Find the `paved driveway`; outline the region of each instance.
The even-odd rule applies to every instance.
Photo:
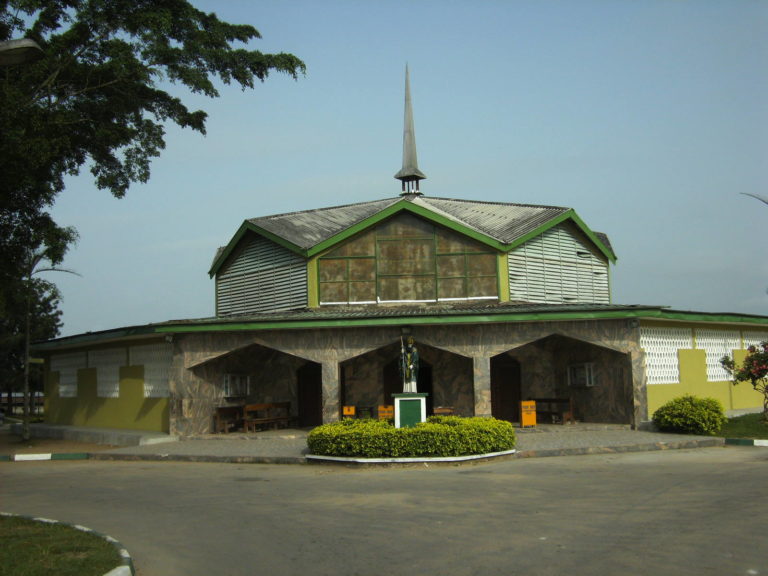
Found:
[[[131,552],[140,576],[251,575],[390,575],[413,574],[448,575],[735,575],[768,574],[768,542],[765,538],[765,511],[768,507],[768,449],[731,447],[505,461],[478,465],[375,469],[353,469],[320,465],[297,466],[151,462],[45,462],[0,464],[0,509],[14,513],[40,515],[87,526],[118,538]]]

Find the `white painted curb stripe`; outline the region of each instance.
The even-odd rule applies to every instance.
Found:
[[[18,454],[13,457],[14,461],[33,461],[52,460],[52,454]]]
[[[437,457],[433,458],[423,457],[397,458],[368,458],[340,457],[316,455],[307,454],[305,458],[313,460],[361,463],[419,463],[442,462],[459,462],[476,460],[501,456],[515,454],[517,450],[511,450],[499,452],[475,455],[452,457]]]
[[[768,440],[754,440],[754,445],[757,446],[761,446],[768,447]]]

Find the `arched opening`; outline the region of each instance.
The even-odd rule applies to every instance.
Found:
[[[390,344],[348,360],[341,364],[341,405],[360,407],[367,409],[380,406],[393,404],[392,394],[404,391],[399,369],[401,346],[399,340]],[[473,375],[472,360],[416,341],[420,358],[420,366],[417,390],[428,394],[427,401],[427,410],[430,415],[436,406],[452,407],[457,414],[472,415],[474,407],[473,392]]]

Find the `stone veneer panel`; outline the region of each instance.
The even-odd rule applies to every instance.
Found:
[[[222,358],[247,350],[261,350],[265,355],[253,359],[255,370],[260,370],[259,358],[270,359],[263,349],[279,352],[268,363],[273,369],[273,395],[279,390],[295,390],[295,371],[305,359],[322,364],[324,421],[338,419],[340,396],[340,364],[363,355],[363,360],[354,360],[347,365],[362,366],[370,359],[373,365],[362,370],[380,389],[379,376],[388,348],[398,352],[402,328],[408,327],[426,361],[433,366],[433,387],[436,405],[453,404],[458,412],[490,416],[490,357],[507,352],[521,361],[523,397],[556,390],[550,380],[561,382],[569,354],[568,349],[578,340],[578,350],[596,357],[604,382],[620,382],[580,400],[585,408],[584,417],[596,422],[603,418],[637,424],[647,419],[647,404],[644,386],[644,365],[636,322],[626,320],[589,321],[425,326],[403,324],[395,327],[347,328],[230,333],[201,333],[175,336],[171,383],[171,432],[184,435],[208,432],[214,407],[221,402],[219,379],[222,374]],[[547,340],[552,335],[566,340]],[[370,389],[361,393],[372,395]]]

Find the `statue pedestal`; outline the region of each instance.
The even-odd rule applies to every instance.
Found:
[[[401,393],[392,395],[394,399],[395,428],[414,427],[417,423],[426,421],[426,399],[429,393]]]

